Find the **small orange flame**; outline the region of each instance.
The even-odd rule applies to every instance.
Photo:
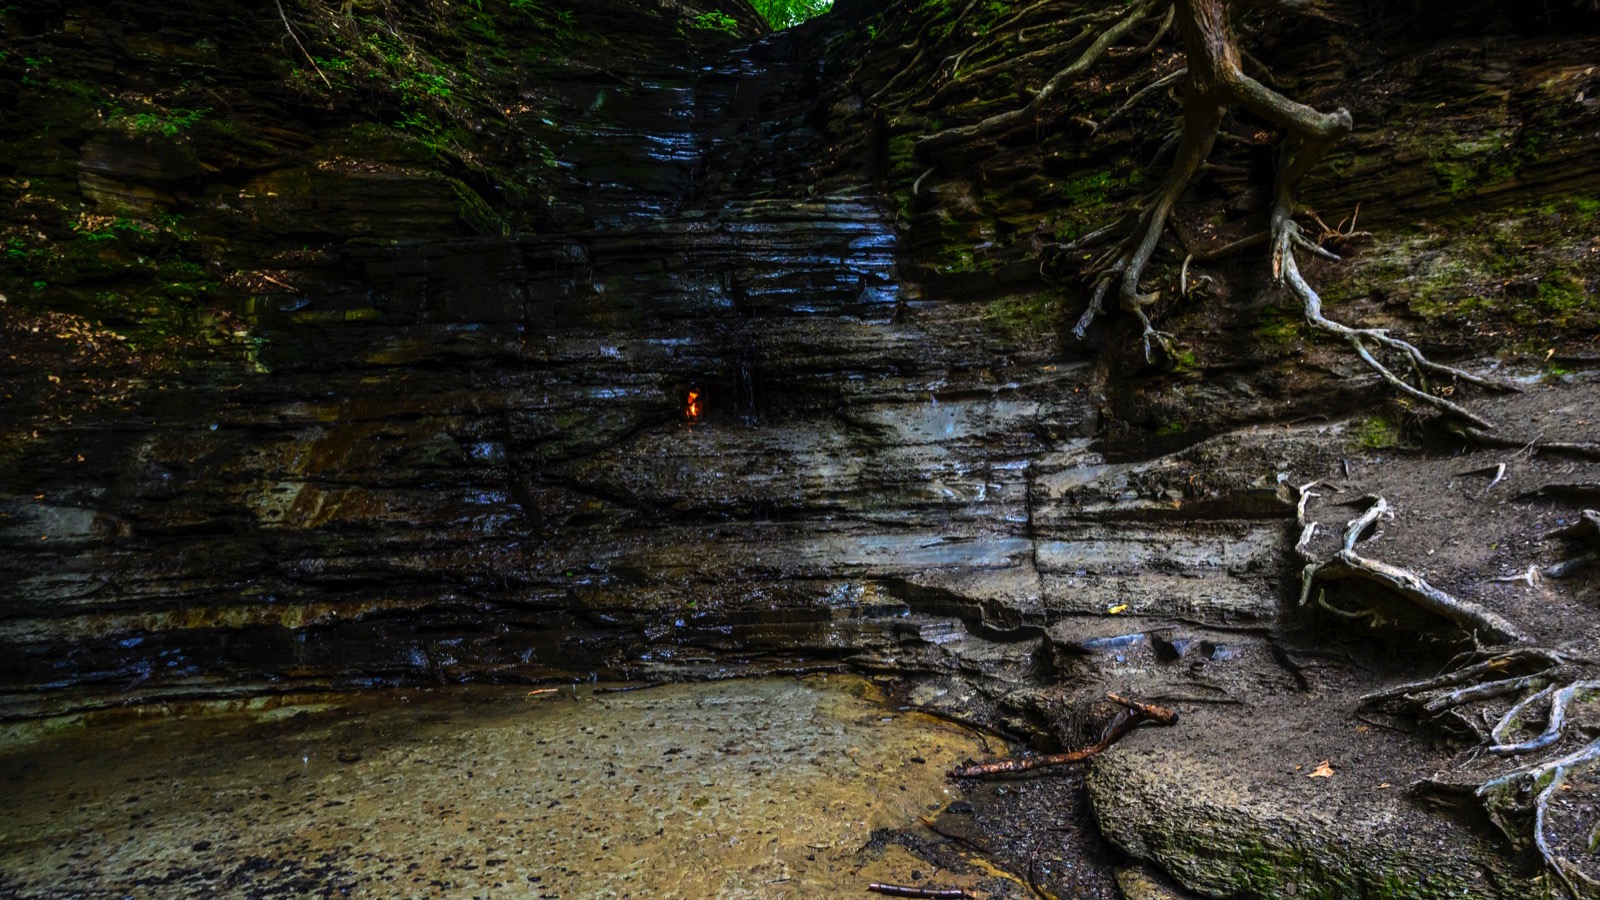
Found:
[[[694,420],[700,417],[702,410],[700,398],[700,392],[691,389],[687,394],[685,408],[685,417],[690,420]]]

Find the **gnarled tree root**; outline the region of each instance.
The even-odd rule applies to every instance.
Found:
[[[1419,575],[1407,569],[1364,557],[1356,553],[1355,546],[1380,520],[1390,515],[1390,506],[1384,498],[1377,496],[1368,497],[1369,505],[1360,515],[1346,523],[1341,549],[1332,558],[1319,562],[1310,554],[1309,547],[1318,525],[1306,517],[1307,502],[1314,497],[1315,482],[1299,488],[1300,499],[1297,505],[1297,518],[1302,532],[1295,548],[1303,560],[1301,606],[1310,600],[1312,591],[1320,581],[1359,579],[1379,586],[1425,611],[1455,623],[1465,632],[1496,644],[1522,642],[1527,636],[1507,619],[1470,601],[1464,600],[1432,585]],[[1352,612],[1332,607],[1319,597],[1320,607],[1346,618],[1373,618],[1376,613]]]
[[[1044,106],[1104,58],[1140,24],[1165,11],[1154,38],[1130,56],[1148,53],[1164,36],[1170,22],[1180,36],[1188,60],[1185,69],[1165,75],[1139,91],[1107,120],[1114,119],[1153,91],[1181,79],[1185,87],[1181,128],[1173,141],[1174,161],[1160,187],[1124,219],[1058,249],[1077,256],[1091,291],[1088,303],[1073,331],[1081,339],[1105,309],[1105,301],[1114,286],[1119,308],[1139,319],[1147,361],[1158,347],[1169,358],[1174,355],[1172,338],[1155,328],[1150,311],[1161,300],[1160,290],[1143,290],[1141,283],[1170,222],[1174,208],[1211,153],[1227,111],[1235,106],[1266,120],[1286,133],[1274,189],[1275,201],[1268,228],[1273,276],[1297,298],[1310,325],[1347,343],[1358,359],[1392,389],[1482,432],[1493,428],[1487,421],[1431,389],[1430,375],[1497,389],[1510,387],[1428,359],[1416,345],[1375,328],[1354,328],[1325,316],[1321,299],[1299,270],[1297,250],[1338,259],[1302,234],[1294,219],[1294,192],[1300,181],[1353,127],[1352,118],[1344,108],[1325,113],[1291,100],[1245,73],[1230,19],[1231,5],[1221,0],[1136,0],[1119,17],[1096,20],[1071,45],[1088,45],[1021,107],[926,136],[916,146],[925,158],[946,148],[1037,121]],[[1109,240],[1111,249],[1097,255],[1079,253]],[[1410,370],[1411,381],[1396,372],[1397,364]]]
[[[1525,634],[1506,619],[1473,603],[1458,598],[1429,584],[1425,579],[1406,569],[1362,557],[1348,549],[1316,568],[1314,575],[1315,580],[1362,579],[1384,587],[1421,608],[1453,622],[1470,634],[1475,634],[1494,643],[1520,642],[1526,638]]]
[[[1531,828],[1532,843],[1546,867],[1572,898],[1593,898],[1600,890],[1600,882],[1583,871],[1565,857],[1555,852],[1548,841],[1546,824],[1550,799],[1563,785],[1571,772],[1592,766],[1600,756],[1600,739],[1595,739],[1572,753],[1489,780],[1475,791],[1493,822],[1514,844],[1527,841],[1527,829]]]
[[[1448,713],[1475,729],[1481,740],[1480,749],[1496,756],[1513,757],[1547,750],[1569,735],[1569,706],[1591,694],[1600,694],[1600,681],[1576,678],[1577,665],[1589,662],[1556,650],[1526,646],[1482,649],[1457,660],[1463,664],[1435,678],[1394,687],[1365,696],[1362,704],[1402,700],[1424,718],[1438,718]],[[1534,849],[1549,872],[1572,898],[1595,897],[1600,884],[1549,845],[1547,822],[1549,802],[1571,773],[1592,766],[1600,757],[1599,738],[1571,753],[1490,778],[1471,790],[1495,824],[1516,846]],[[1519,697],[1486,732],[1476,724],[1483,716],[1464,714],[1468,705],[1510,696]],[[1518,735],[1530,731],[1538,709],[1544,709],[1543,726],[1537,733],[1518,741]],[[1431,786],[1459,790],[1460,786],[1429,782]],[[1513,674],[1533,667],[1536,671]]]
[[[1559,579],[1568,577],[1591,566],[1600,561],[1600,511],[1586,509],[1581,512],[1579,521],[1575,525],[1553,532],[1548,536],[1567,539],[1588,548],[1578,555],[1556,564],[1544,567],[1543,574],[1549,577]]]

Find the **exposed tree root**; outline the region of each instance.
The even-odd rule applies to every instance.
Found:
[[[889,95],[905,76],[915,71],[929,49],[935,48],[943,42],[926,40],[928,32],[937,24],[938,19],[931,16],[906,46],[908,48],[914,46],[918,48],[917,55],[869,98],[873,103]],[[954,20],[949,33],[953,34],[958,30],[962,21],[978,4],[978,0],[971,0]]]
[[[1600,739],[1596,739],[1572,753],[1489,780],[1476,790],[1492,820],[1514,843],[1527,841],[1526,830],[1531,827],[1532,843],[1546,866],[1572,898],[1594,897],[1600,889],[1600,883],[1552,848],[1548,842],[1546,825],[1550,798],[1562,788],[1568,776],[1575,771],[1590,768],[1600,756]],[[1581,689],[1593,689],[1595,682],[1583,682],[1590,687]]]
[[[1551,748],[1570,735],[1570,706],[1600,693],[1600,681],[1576,678],[1580,666],[1591,662],[1547,648],[1525,646],[1481,649],[1457,659],[1455,668],[1434,678],[1393,687],[1362,697],[1363,704],[1401,701],[1424,721],[1447,720],[1466,725],[1477,737],[1481,750],[1498,757],[1522,756]],[[1593,897],[1600,884],[1550,847],[1547,824],[1549,801],[1571,773],[1590,767],[1600,756],[1600,740],[1592,740],[1586,746],[1562,756],[1497,775],[1471,789],[1495,824],[1515,845],[1537,851],[1544,866],[1572,897]],[[1480,725],[1495,700],[1518,697],[1487,729]],[[1454,791],[1465,786],[1431,781],[1427,786]],[[1468,714],[1468,706],[1486,704],[1479,714]]]
[[[1505,618],[1474,603],[1456,597],[1430,584],[1422,577],[1407,569],[1363,557],[1355,552],[1355,547],[1379,521],[1391,514],[1388,502],[1381,497],[1368,497],[1369,504],[1362,514],[1347,522],[1341,548],[1332,558],[1318,562],[1308,549],[1317,529],[1317,523],[1307,519],[1306,507],[1316,483],[1301,487],[1297,513],[1301,534],[1295,548],[1303,561],[1301,606],[1311,601],[1312,592],[1320,582],[1357,579],[1376,585],[1422,610],[1454,623],[1466,633],[1498,644],[1525,641],[1524,633]],[[1317,606],[1344,618],[1376,620],[1377,610],[1350,611],[1331,606],[1319,592]]]
[[[1532,441],[1489,434],[1484,430],[1463,425],[1452,430],[1468,441],[1480,446],[1509,449],[1592,460],[1600,460],[1600,443],[1582,442],[1546,442],[1540,436]]]
[[[1549,497],[1577,500],[1587,502],[1600,502],[1600,482],[1578,482],[1576,483],[1550,483],[1518,495],[1517,499],[1522,500],[1539,499]]]
[[[1067,66],[1053,76],[1025,106],[989,117],[974,124],[950,128],[924,137],[917,144],[917,153],[928,154],[1035,120],[1041,110],[1065,88],[1069,86],[1105,56],[1111,47],[1127,35],[1162,5],[1158,0],[1139,0],[1127,12],[1099,33],[1084,51]]]
[[[1428,359],[1416,345],[1376,328],[1352,327],[1325,316],[1321,298],[1302,274],[1296,254],[1306,252],[1337,260],[1319,241],[1355,237],[1353,221],[1348,232],[1323,226],[1317,242],[1305,237],[1295,219],[1294,195],[1299,183],[1352,128],[1352,118],[1344,108],[1325,113],[1293,101],[1245,73],[1230,17],[1231,5],[1221,0],[1138,0],[1115,15],[1068,20],[1086,28],[1077,38],[1043,52],[1077,52],[1076,56],[1033,95],[1027,104],[971,124],[948,128],[920,139],[916,150],[926,158],[947,148],[1043,120],[1042,112],[1069,86],[1106,58],[1117,58],[1116,47],[1145,22],[1162,15],[1152,39],[1122,54],[1123,60],[1148,55],[1172,27],[1179,35],[1188,60],[1185,69],[1158,78],[1137,92],[1094,129],[1104,128],[1156,91],[1180,81],[1185,87],[1180,130],[1169,144],[1174,158],[1161,186],[1123,218],[1068,245],[1053,245],[1076,259],[1090,288],[1085,310],[1073,330],[1080,340],[1103,311],[1114,287],[1119,308],[1138,318],[1147,361],[1158,352],[1173,357],[1173,338],[1157,329],[1151,317],[1162,291],[1143,287],[1142,281],[1172,219],[1174,208],[1210,155],[1229,110],[1237,108],[1267,121],[1284,133],[1267,236],[1272,274],[1299,302],[1309,325],[1348,344],[1357,359],[1393,389],[1481,432],[1492,428],[1489,422],[1435,391],[1429,380],[1436,377],[1499,390],[1507,386]],[[1179,295],[1188,293],[1188,263],[1210,255],[1191,251],[1183,266]],[[946,82],[936,99],[958,82],[984,77],[995,65]],[[1222,249],[1231,252],[1253,245],[1262,238],[1254,237]],[[1103,253],[1084,252],[1108,244]]]
[[[1098,36],[1100,22],[1091,20],[1086,23],[1080,19],[1071,19],[1053,24],[1061,26],[1082,25],[1079,33],[1065,42],[1052,41],[1042,48],[1005,58],[998,62],[963,73],[959,72],[961,64],[970,56],[977,56],[993,48],[988,42],[980,42],[944,60],[939,67],[940,76],[935,76],[936,90],[922,105],[935,108],[940,107],[954,93],[1019,67],[1031,65],[1077,52]]]
[[[1459,599],[1431,585],[1421,577],[1408,570],[1358,556],[1347,549],[1319,567],[1314,575],[1317,580],[1335,580],[1347,578],[1360,578],[1386,588],[1423,609],[1454,622],[1465,631],[1499,643],[1522,641],[1526,636],[1507,620],[1470,602]]]
[[[1543,574],[1548,577],[1559,579],[1568,577],[1591,566],[1600,561],[1600,511],[1587,509],[1582,511],[1579,521],[1572,526],[1552,532],[1550,536],[1574,541],[1588,549],[1578,555],[1543,569]]]

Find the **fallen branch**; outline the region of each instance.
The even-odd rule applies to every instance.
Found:
[[[1175,725],[1179,715],[1171,709],[1113,693],[1106,696],[1123,707],[1112,720],[1099,741],[1092,745],[1075,751],[957,767],[948,773],[952,778],[978,778],[1029,771],[1033,769],[1077,763],[1104,752],[1125,734],[1144,722],[1152,722],[1164,726]]]
[[[957,888],[946,889],[938,888],[927,888],[875,882],[867,886],[867,891],[890,896],[912,898],[933,898],[937,900],[967,898],[974,898],[973,894],[965,889]]]

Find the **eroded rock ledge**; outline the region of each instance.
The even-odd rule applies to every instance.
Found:
[[[1104,167],[1158,147],[1164,123],[1154,114],[1107,138],[1060,131],[979,143],[962,163],[929,171],[909,150],[917,135],[1015,100],[1002,83],[961,90],[937,107],[876,95],[938,80],[938,61],[899,48],[949,10],[855,2],[799,30],[738,44],[683,23],[738,4],[584,3],[575,22],[533,19],[487,34],[413,17],[394,22],[432,60],[413,81],[490,98],[470,105],[317,86],[277,38],[228,19],[92,18],[42,2],[4,13],[18,104],[4,125],[7,245],[32,269],[5,285],[6,405],[0,416],[0,716],[19,718],[185,698],[472,679],[698,678],[831,665],[907,679],[912,702],[1068,744],[1087,704],[1107,688],[1142,691],[1194,709],[1186,729],[1132,741],[1097,767],[1089,792],[1108,838],[1203,894],[1389,893],[1426,868],[1438,888],[1517,896],[1519,869],[1471,828],[1387,799],[1450,758],[1413,735],[1298,742],[1294,736],[1355,729],[1353,698],[1448,648],[1412,654],[1299,607],[1294,487],[1320,478],[1387,493],[1400,513],[1392,559],[1517,621],[1541,640],[1593,645],[1593,576],[1542,588],[1486,580],[1550,561],[1542,535],[1572,504],[1515,499],[1543,484],[1593,481],[1591,462],[1471,447],[1418,425],[1336,351],[1313,340],[1269,283],[1224,265],[1215,294],[1166,311],[1194,341],[1175,365],[1140,364],[1135,331],[1109,324],[1081,344],[1065,333],[1083,298],[1041,271],[1034,239],[1089,225],[1139,193]],[[1515,436],[1576,443],[1593,439],[1594,208],[1571,197],[1600,170],[1593,101],[1583,101],[1593,36],[1508,36],[1469,17],[1429,35],[1368,21],[1337,42],[1265,25],[1261,58],[1307,98],[1343,97],[1359,128],[1305,192],[1324,211],[1359,205],[1381,242],[1318,274],[1354,317],[1429,335],[1428,351],[1525,375],[1530,394],[1487,402]],[[1348,749],[1361,773],[1344,815],[1285,823],[1274,812],[1307,800],[1304,767]],[[1262,150],[1240,141],[1204,189],[1218,221],[1244,220]],[[1459,67],[1474,73],[1469,101],[1408,131]],[[1519,467],[1492,495],[1461,472],[1510,460]],[[1073,100],[1098,117],[1121,102],[1112,81]],[[1215,774],[1234,746],[1271,736],[1238,774]],[[221,99],[211,107],[183,93],[197,79]],[[392,65],[350,47],[350,67]]]

